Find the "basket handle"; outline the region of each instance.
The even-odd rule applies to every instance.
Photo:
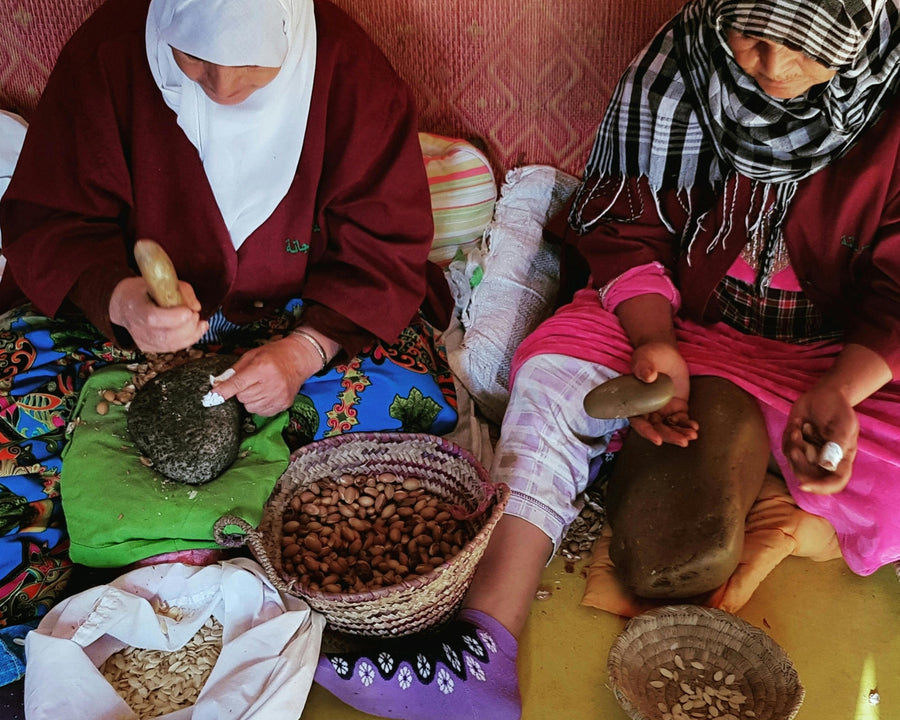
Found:
[[[451,506],[449,510],[454,519],[462,521],[468,520],[479,517],[490,507],[501,494],[501,487],[505,485],[504,483],[492,483],[486,482],[483,485],[489,488],[476,509],[471,512],[467,512],[466,508],[459,504]]]
[[[218,545],[228,548],[237,548],[242,547],[250,542],[255,529],[242,518],[234,515],[223,515],[214,523],[213,530],[214,540]],[[226,533],[225,528],[229,526],[236,526],[243,532],[237,533]]]
[[[279,591],[294,594],[293,588],[280,577],[268,556],[265,546],[256,529],[242,518],[232,515],[223,515],[214,524],[213,531],[215,542],[222,547],[231,548],[239,548],[248,545],[270,581]],[[225,533],[226,526],[236,526],[243,532],[237,533]]]

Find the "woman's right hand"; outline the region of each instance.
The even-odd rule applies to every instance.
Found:
[[[782,450],[803,491],[815,494],[832,494],[842,491],[849,482],[857,449],[859,433],[859,421],[853,406],[841,392],[827,384],[821,382],[799,397],[790,410],[782,439]],[[826,470],[819,464],[821,449],[826,440],[834,442],[840,447],[842,456],[834,470]]]
[[[688,410],[688,401],[690,389],[690,378],[687,365],[675,344],[663,341],[653,341],[636,346],[633,352],[631,365],[633,374],[643,382],[654,382],[660,372],[672,377],[675,389],[674,397],[662,408],[656,412],[630,418],[631,427],[643,437],[656,445],[660,445],[665,442],[684,447],[692,440],[696,439],[699,424],[690,418]]]
[[[117,284],[111,296],[109,308],[111,322],[127,329],[138,348],[144,352],[174,352],[195,345],[208,329],[208,322],[201,320],[199,313],[201,306],[190,284],[180,281],[179,287],[184,303],[178,307],[160,308],[150,297],[147,285],[141,277],[125,278]]]

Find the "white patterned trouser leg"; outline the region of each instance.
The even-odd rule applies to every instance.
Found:
[[[603,366],[563,355],[548,354],[530,357],[517,373],[492,464],[491,479],[509,484],[512,493],[505,513],[522,518],[543,530],[554,542],[554,550],[583,505],[579,497],[588,485],[590,460],[605,451],[613,432],[627,425],[627,419],[603,420],[590,417],[583,409],[583,399],[590,390],[618,373]]]

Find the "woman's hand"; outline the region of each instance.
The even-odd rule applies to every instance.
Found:
[[[323,360],[313,344],[301,336],[291,334],[248,351],[242,355],[232,368],[236,372],[233,376],[215,386],[215,392],[225,399],[236,396],[248,412],[264,416],[272,416],[291,407],[298,392],[307,379],[323,368]],[[340,350],[337,343],[314,331],[304,328],[317,339],[330,359]]]
[[[157,353],[174,352],[196,344],[208,329],[208,322],[200,319],[199,313],[201,306],[191,286],[185,282],[178,282],[184,305],[170,308],[161,308],[151,299],[146,282],[140,277],[125,278],[117,284],[110,299],[109,311],[111,322],[127,329],[140,351]]]
[[[655,381],[659,373],[665,373],[672,378],[675,388],[674,398],[661,409],[649,414],[630,418],[631,427],[643,437],[656,445],[666,442],[684,447],[692,440],[696,439],[699,424],[690,418],[688,411],[688,401],[690,389],[690,380],[687,366],[676,345],[670,342],[655,341],[636,346],[632,356],[632,372],[640,380],[647,383]]]
[[[834,494],[844,489],[849,481],[856,452],[859,432],[859,424],[856,412],[843,394],[829,386],[820,384],[799,398],[791,408],[782,440],[782,450],[798,480],[801,490],[815,494]],[[822,446],[829,441],[836,443],[843,450],[843,457],[833,472],[819,466],[819,460]]]
[[[675,387],[675,392],[671,401],[659,411],[647,415],[630,418],[631,427],[643,437],[657,445],[667,442],[683,447],[697,437],[698,423],[689,417],[688,406],[690,383],[688,368],[678,349],[672,318],[672,307],[670,301],[662,295],[650,293],[630,298],[618,304],[615,312],[634,348],[631,361],[632,372],[640,380],[653,383],[660,372],[670,375]]]
[[[848,343],[836,357],[834,363],[813,388],[796,401],[790,411],[782,439],[782,450],[797,478],[803,491],[819,494],[832,494],[842,491],[850,481],[859,435],[859,422],[854,407],[892,380],[892,372],[888,364],[880,354],[862,345]],[[836,443],[842,450],[844,456],[833,473],[819,466],[818,461],[822,445],[829,441]]]

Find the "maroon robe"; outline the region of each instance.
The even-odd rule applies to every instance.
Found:
[[[43,313],[54,316],[68,299],[110,338],[114,336],[108,310],[111,293],[119,280],[136,274],[132,251],[135,239],[152,237],[169,252],[180,278],[192,284],[206,318],[220,307],[231,322],[244,323],[265,315],[296,296],[309,303],[307,321],[354,353],[374,337],[393,342],[427,298],[436,324],[446,326],[451,298],[441,271],[427,260],[434,231],[430,201],[412,94],[361,28],[327,0],[315,0],[318,42],[314,85],[304,143],[293,185],[272,214],[235,252],[196,150],[178,126],[175,114],[165,103],[148,67],[144,37],[148,0],[109,0],[79,29],[61,53],[32,120],[14,177],[0,204],[0,223],[8,265],[0,286],[0,308],[5,309],[27,298]]]
[[[900,378],[900,100],[898,96],[875,125],[866,131],[846,155],[799,183],[785,220],[783,234],[790,261],[804,294],[824,316],[846,328],[845,342],[863,345],[879,354],[889,364],[895,379]],[[693,244],[690,257],[680,249],[676,237],[660,222],[646,181],[629,181],[628,189],[619,196],[609,217],[631,217],[639,207],[639,216],[630,222],[601,222],[582,237],[562,225],[563,215],[555,219],[554,232],[565,235],[586,261],[596,287],[600,287],[630,268],[657,260],[671,270],[682,297],[680,316],[699,322],[714,322],[721,319],[713,292],[747,242],[745,223],[751,198],[749,181],[743,177],[735,194],[733,177],[726,194],[705,201],[695,199],[694,216],[710,209]],[[662,197],[663,212],[680,231],[686,220],[685,208],[671,192]],[[597,193],[592,202],[593,209],[607,207],[612,194]],[[728,223],[732,230],[706,252],[717,230]],[[571,269],[571,283],[578,283],[584,274]],[[590,207],[584,216],[592,217]]]

